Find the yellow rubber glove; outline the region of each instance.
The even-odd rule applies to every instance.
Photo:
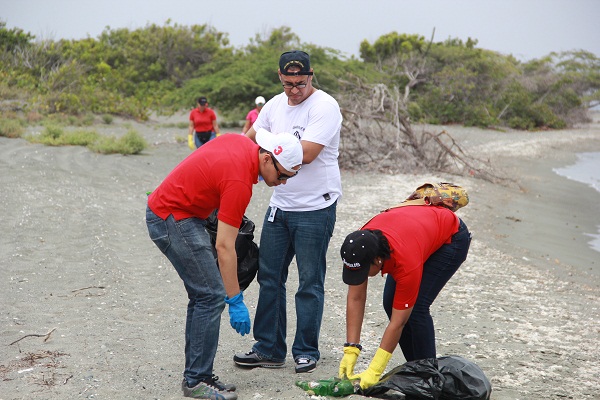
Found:
[[[354,376],[354,368],[356,364],[358,356],[360,355],[360,351],[357,347],[349,346],[343,347],[344,355],[340,363],[339,370],[339,379],[345,379],[351,376]]]
[[[193,135],[188,135],[188,146],[192,151],[196,149],[195,143],[194,140]]]
[[[361,389],[365,389],[370,387],[374,385],[379,382],[380,378],[388,363],[392,355],[392,354],[380,348],[379,347],[367,370],[362,373],[357,375],[353,377],[348,378],[352,380],[360,378],[360,385]]]

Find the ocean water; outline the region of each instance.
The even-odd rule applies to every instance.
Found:
[[[558,174],[572,180],[586,184],[590,186],[600,193],[600,152],[586,152],[577,154],[577,161],[572,165],[561,168],[554,168],[553,171]],[[590,247],[600,253],[600,226],[597,226],[598,231],[596,234],[586,233],[591,239],[589,243]],[[596,212],[600,212],[600,207],[596,202]]]

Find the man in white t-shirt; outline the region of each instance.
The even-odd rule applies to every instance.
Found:
[[[299,277],[299,286],[295,296],[295,303],[297,326],[292,349],[296,372],[313,372],[320,357],[318,345],[324,302],[324,282],[326,270],[326,253],[336,220],[336,204],[342,193],[340,172],[337,160],[342,116],[337,101],[324,91],[314,88],[312,84],[313,72],[308,53],[297,50],[283,53],[280,58],[278,75],[285,91],[265,103],[253,127],[245,134],[254,141],[257,129],[263,128],[271,132],[290,132],[300,139],[303,149],[302,174],[275,189],[265,216],[260,239],[258,282],[260,286],[259,298],[254,323],[253,335],[257,341],[250,352],[234,355],[235,364],[248,367],[283,367],[287,353],[286,334],[286,283],[290,263],[295,255]]]

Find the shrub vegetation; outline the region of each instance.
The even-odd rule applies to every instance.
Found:
[[[12,119],[8,119],[2,118],[0,121],[0,136],[5,137],[12,138],[16,138],[21,137],[24,132],[24,128],[18,120]]]
[[[230,46],[227,35],[208,25],[182,26],[167,20],[163,26],[152,24],[135,30],[106,28],[98,37],[78,40],[37,40],[33,35],[18,28],[9,29],[0,20],[0,108],[4,111],[22,111],[30,123],[39,122],[39,116],[60,116],[68,124],[87,126],[95,122],[95,116],[108,125],[114,116],[146,120],[152,111],[163,114],[192,109],[199,94],[207,96],[212,106],[218,110],[223,126],[235,125],[244,118],[257,94],[269,98],[282,91],[276,70],[279,54],[294,47],[310,52],[315,71],[314,84],[329,92],[340,101],[353,97],[357,85],[383,85],[391,91],[411,89],[405,101],[411,120],[439,124],[456,123],[477,126],[504,126],[521,129],[561,128],[586,120],[586,110],[600,103],[600,61],[596,55],[583,51],[552,53],[545,57],[525,62],[518,61],[514,57],[479,48],[475,39],[461,40],[452,38],[439,42],[419,36],[393,32],[383,35],[372,43],[365,41],[360,45],[360,59],[344,57],[337,50],[304,43],[287,27],[281,27],[250,39],[248,45],[238,48]],[[3,121],[0,135],[20,135],[15,124],[12,128]]]
[[[145,139],[136,131],[131,128],[127,133],[119,138],[104,136],[86,146],[92,151],[103,154],[124,154],[122,155],[138,154],[142,152],[147,146]]]
[[[95,152],[103,154],[112,154],[116,153],[125,155],[138,154],[147,148],[147,143],[143,137],[135,130],[129,129],[127,133],[118,138],[113,136],[105,136],[99,135],[95,130],[86,130],[82,129],[68,130],[62,127],[55,125],[47,125],[41,134],[37,135],[29,135],[25,138],[32,143],[38,143],[50,146],[84,146]]]

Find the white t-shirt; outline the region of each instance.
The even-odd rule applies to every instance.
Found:
[[[285,93],[281,93],[270,100],[265,104],[253,126],[255,130],[262,128],[276,134],[283,132],[288,132],[293,134],[301,140],[320,144],[324,146],[314,161],[309,164],[303,164],[297,176],[288,180],[286,184],[275,187],[269,205],[287,211],[311,211],[326,208],[338,199],[342,193],[341,178],[338,163],[338,154],[342,116],[337,102],[332,96],[318,89],[299,105],[292,106],[288,105],[288,99]]]

